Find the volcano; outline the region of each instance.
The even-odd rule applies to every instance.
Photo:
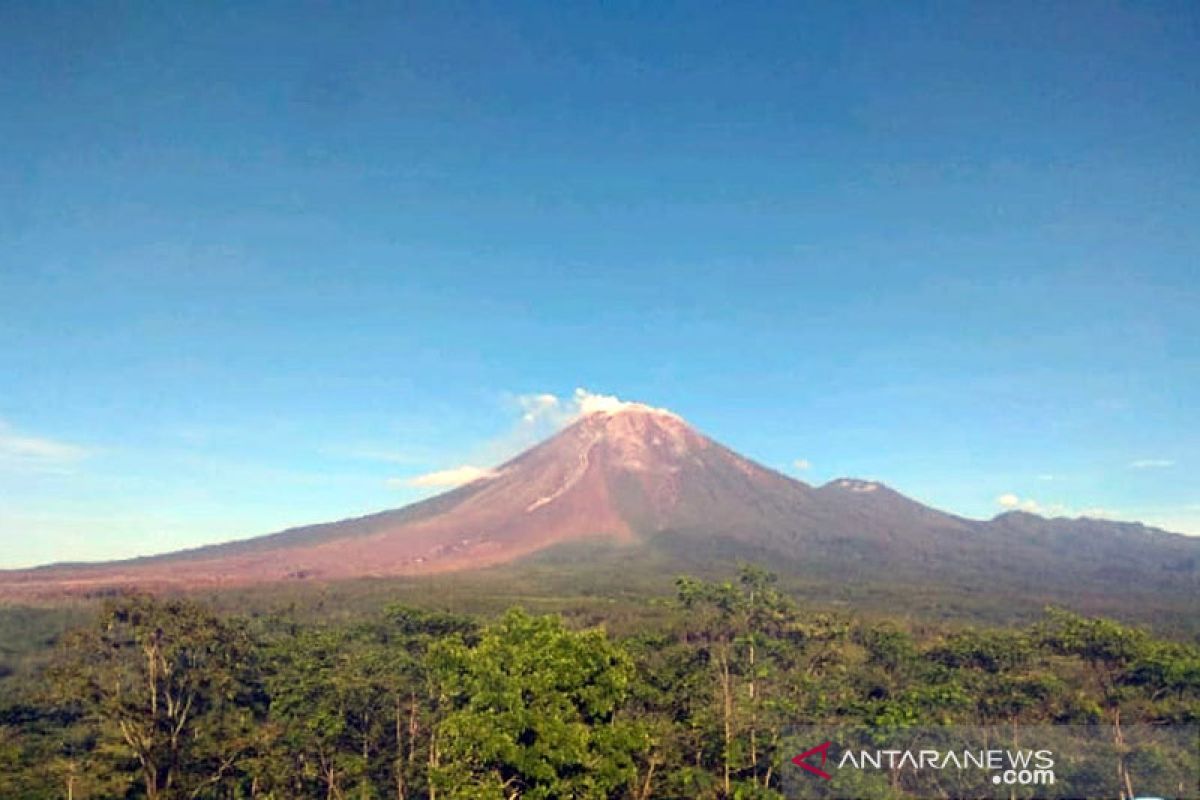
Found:
[[[1048,519],[1016,511],[988,521],[971,520],[929,508],[877,482],[842,477],[817,488],[757,464],[696,431],[675,413],[639,404],[625,403],[582,415],[562,431],[466,485],[408,507],[347,520],[292,529],[258,538],[121,562],[54,566],[0,573],[0,596],[109,591],[115,589],[214,588],[280,581],[320,581],[472,570],[510,562],[574,542],[605,540],[617,548],[657,548],[716,558],[747,557],[843,579],[867,579],[871,574],[908,575],[917,581],[993,581],[1008,575],[1027,585],[1071,577],[1099,587],[1150,580],[1164,591],[1195,595],[1200,573],[1200,540],[1131,523],[1084,519]]]

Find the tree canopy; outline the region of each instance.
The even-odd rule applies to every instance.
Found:
[[[250,618],[221,614],[194,600],[129,597],[108,601],[89,624],[61,637],[55,658],[0,704],[0,796],[8,798],[212,798],[323,798],[532,799],[780,798],[797,725],[840,724],[883,733],[927,725],[1095,724],[1119,749],[1130,724],[1195,725],[1200,719],[1200,650],[1194,643],[1158,638],[1144,630],[1055,608],[1025,629],[935,626],[800,607],[761,568],[747,567],[729,581],[678,580],[676,596],[659,600],[654,617],[615,637],[602,626],[573,626],[562,618],[512,609],[496,617],[474,617],[392,604],[373,615],[341,623],[303,623],[284,615]],[[1129,795],[1148,772],[1181,769],[1175,753],[1121,757],[1118,770]],[[860,785],[863,796],[904,796],[904,785],[893,777]]]

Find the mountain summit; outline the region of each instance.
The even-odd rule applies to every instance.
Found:
[[[264,537],[140,559],[92,565],[60,565],[0,574],[0,594],[21,595],[113,588],[217,587],[287,580],[322,580],[469,570],[509,562],[565,543],[599,539],[630,547],[655,547],[719,558],[746,556],[850,578],[880,571],[928,580],[1006,575],[1052,580],[1066,569],[1095,581],[1155,579],[1195,590],[1200,560],[1200,541],[1131,524],[1086,520],[1049,520],[1031,515],[1003,515],[989,522],[969,520],[929,508],[877,482],[841,478],[816,488],[753,462],[696,431],[674,412],[602,397],[582,407],[582,414],[562,431],[466,485],[405,508],[337,522],[292,529]]]

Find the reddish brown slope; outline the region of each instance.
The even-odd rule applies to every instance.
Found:
[[[816,489],[748,460],[695,431],[673,414],[627,403],[613,410],[588,414],[552,438],[500,466],[491,476],[413,506],[360,518],[300,528],[245,541],[129,561],[92,565],[64,565],[0,574],[0,596],[29,596],[111,588],[213,587],[293,579],[335,579],[472,569],[510,561],[560,543],[597,536],[632,544],[662,538],[693,553],[719,552],[727,541],[751,554],[818,568],[835,579],[871,564],[876,571],[971,581],[1004,572],[1045,581],[1068,569],[1103,578],[1120,562],[1136,577],[1151,576],[1188,590],[1200,574],[1200,541],[1116,523],[1002,517],[990,523],[967,520],[929,508],[874,482],[838,479]]]
[[[151,588],[173,585],[190,587],[228,585],[295,578],[339,578],[402,574],[475,568],[507,561],[561,542],[598,535],[631,542],[640,528],[632,516],[665,524],[680,495],[680,476],[704,463],[707,454],[718,450],[741,470],[766,472],[702,437],[673,415],[640,407],[590,414],[547,441],[499,467],[493,475],[413,507],[352,520],[287,531],[269,537],[145,559],[86,566],[68,565],[0,574],[0,591],[10,594],[129,585]],[[614,494],[614,488],[631,497],[636,487],[636,503],[622,503]]]

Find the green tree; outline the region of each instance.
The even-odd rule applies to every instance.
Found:
[[[389,771],[388,754],[394,752],[392,702],[397,693],[395,681],[403,672],[397,662],[404,652],[387,648],[353,629],[306,629],[278,643],[271,649],[271,665],[266,684],[272,700],[271,715],[280,728],[282,748],[274,774],[275,784],[293,794],[324,794],[327,798],[375,798]]]
[[[1114,743],[1119,754],[1123,752],[1125,744],[1122,728],[1122,701],[1131,696],[1126,687],[1134,683],[1138,664],[1144,664],[1151,651],[1151,640],[1145,631],[1124,626],[1114,621],[1100,618],[1088,618],[1060,609],[1048,609],[1046,622],[1039,630],[1043,645],[1055,653],[1077,657],[1087,665],[1092,679],[1111,722]],[[1123,755],[1118,760],[1119,777],[1129,797],[1135,796],[1127,763]]]
[[[758,567],[747,565],[740,568],[737,582],[709,583],[685,576],[676,581],[677,601],[685,612],[684,639],[698,649],[709,666],[713,680],[710,694],[718,710],[720,749],[720,796],[725,797],[775,797],[770,788],[783,728],[795,722],[796,703],[787,701],[785,665],[792,656],[792,649],[803,641],[804,627],[796,620],[794,604],[776,588],[776,576]]]
[[[484,631],[475,647],[460,640],[441,641],[431,652],[431,664],[448,707],[438,727],[431,794],[451,798],[605,798],[619,796],[635,779],[634,753],[646,746],[646,738],[640,727],[619,715],[634,673],[629,656],[600,630],[576,632],[566,628],[559,617],[532,617],[516,609]]]
[[[252,648],[243,626],[218,616],[196,603],[182,600],[157,601],[146,597],[134,597],[106,604],[96,625],[69,635],[49,675],[55,696],[64,706],[76,706],[97,737],[96,756],[106,755],[117,765],[124,757],[136,762],[139,781],[148,799],[216,797],[239,780],[239,762],[255,744],[254,726],[264,708],[254,692]]]

